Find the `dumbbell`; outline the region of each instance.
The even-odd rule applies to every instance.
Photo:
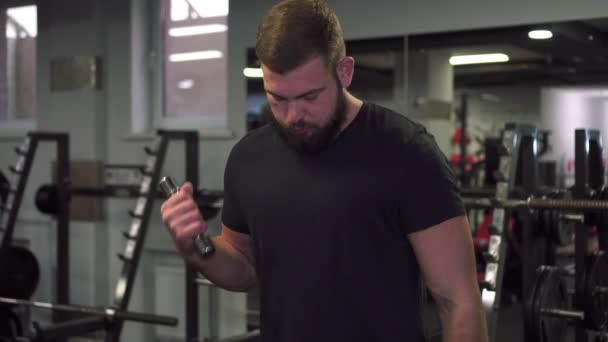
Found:
[[[199,233],[195,239],[194,243],[196,247],[203,257],[207,257],[212,255],[215,249],[210,238],[203,233]],[[162,178],[159,184],[160,188],[167,197],[168,198],[179,191],[179,187],[177,187],[171,178],[167,176]]]

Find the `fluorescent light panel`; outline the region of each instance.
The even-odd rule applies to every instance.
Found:
[[[263,76],[262,69],[260,68],[245,68],[243,71],[243,73],[246,77],[251,78],[262,78]]]
[[[536,40],[545,39],[549,39],[553,37],[553,35],[551,31],[547,30],[533,30],[528,33],[529,38],[532,39],[538,39]]]
[[[509,57],[505,54],[501,53],[491,53],[489,54],[465,55],[458,56],[454,56],[450,58],[449,63],[452,65],[483,64],[481,63],[494,63],[505,62],[509,61]]]
[[[178,62],[193,61],[200,60],[213,59],[222,58],[224,54],[220,51],[214,50],[206,50],[204,51],[196,51],[184,53],[178,53],[169,55],[169,60],[172,62]]]
[[[201,35],[215,33],[223,32],[227,31],[227,26],[222,24],[210,24],[208,25],[185,26],[183,27],[171,28],[169,31],[169,35],[173,37],[181,37],[186,36]]]
[[[187,80],[183,80],[179,82],[178,83],[178,88],[181,89],[191,89],[194,85],[194,81],[190,79],[185,79]]]

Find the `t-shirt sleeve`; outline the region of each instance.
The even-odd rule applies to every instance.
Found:
[[[401,181],[403,195],[399,204],[401,223],[408,234],[431,227],[452,218],[464,215],[465,211],[460,195],[459,185],[447,159],[436,143],[434,137],[426,132],[417,134],[413,139],[406,143],[405,168],[405,176]]]
[[[238,176],[239,163],[238,154],[235,150],[236,146],[231,152],[228,159],[224,174],[224,196],[222,210],[222,223],[227,227],[237,232],[242,233],[249,234],[249,229],[239,201],[237,185],[239,181]]]

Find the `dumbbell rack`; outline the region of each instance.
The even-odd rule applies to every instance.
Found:
[[[0,222],[0,229],[3,229],[2,248],[7,248],[11,246],[16,223],[24,193],[31,170],[39,142],[44,141],[56,142],[57,166],[56,170],[58,203],[67,203],[69,196],[68,192],[69,166],[69,135],[62,133],[29,132],[22,145],[14,149],[18,156],[16,164],[10,167],[10,171],[18,176],[17,187],[9,190],[9,195],[1,211],[8,212],[8,218],[6,222]],[[69,206],[58,206],[57,219],[57,239],[56,243],[57,263],[57,304],[69,304],[69,238]],[[53,314],[53,321],[63,321],[65,316],[59,312]]]
[[[191,182],[194,188],[198,188],[199,151],[198,144],[198,131],[171,131],[159,130],[154,149],[145,148],[148,157],[139,191],[139,197],[136,203],[135,209],[129,212],[133,220],[128,231],[123,234],[127,240],[125,250],[119,257],[123,264],[121,275],[117,282],[114,295],[113,307],[119,310],[126,310],[130,299],[140,258],[142,253],[146,233],[155,200],[157,196],[157,186],[160,180],[168,147],[170,140],[185,141],[185,161],[186,179]],[[186,333],[188,342],[198,338],[198,291],[196,281],[196,271],[186,264],[186,315],[188,319],[186,323]],[[115,321],[108,330],[105,338],[106,342],[115,342],[119,340],[123,324],[123,321]]]
[[[496,334],[498,318],[498,311],[500,307],[506,256],[506,247],[509,231],[509,219],[512,214],[513,208],[496,206],[493,210],[493,216],[492,223],[489,227],[490,235],[486,264],[485,277],[482,283],[482,303],[484,307],[490,342],[496,341]],[[496,200],[501,201],[509,200],[516,192],[518,167],[525,159],[531,158],[526,153],[522,153],[521,148],[524,139],[534,142],[538,133],[536,127],[529,125],[518,125],[514,126],[507,126],[502,135],[502,148],[497,175],[496,192]],[[522,177],[524,191],[529,191],[534,185],[534,179],[530,182],[526,181],[526,177]]]

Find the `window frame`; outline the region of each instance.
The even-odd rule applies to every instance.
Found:
[[[228,103],[225,112],[210,116],[172,117],[165,116],[165,68],[166,58],[164,54],[166,25],[164,19],[168,17],[168,8],[164,7],[165,0],[148,1],[144,0],[131,0],[132,8],[137,7],[133,12],[132,16],[138,16],[140,28],[135,28],[144,33],[131,37],[133,39],[139,38],[145,41],[143,48],[143,62],[140,57],[132,60],[132,67],[136,68],[136,63],[144,62],[147,66],[147,74],[138,80],[132,80],[132,87],[141,86],[145,87],[144,93],[139,103],[132,103],[132,125],[131,134],[138,135],[152,134],[159,129],[194,129],[198,131],[202,138],[233,138],[235,133],[230,129]],[[133,55],[142,55],[141,52],[134,51]],[[223,57],[228,64],[228,57],[226,53]],[[228,70],[226,70],[226,79],[228,79]],[[132,77],[137,77],[132,71]],[[228,85],[224,91],[228,92]]]
[[[32,118],[26,119],[7,118],[6,120],[0,120],[0,134],[2,137],[15,138],[20,138],[29,131],[36,129],[37,123],[38,110],[36,109]],[[39,10],[38,1],[36,0],[5,0],[0,5],[0,12],[5,13],[9,8],[28,6],[33,5],[37,6],[37,10]],[[35,59],[37,65],[38,63],[38,40],[36,39],[36,55]],[[6,39],[6,35],[3,31],[1,39]],[[38,92],[36,92],[36,103],[38,98]],[[37,26],[39,27],[39,16],[38,18]],[[38,78],[38,71],[35,76]],[[6,65],[1,68],[6,68]],[[38,32],[37,39],[40,32]],[[5,25],[7,23],[3,21]],[[4,32],[5,28],[2,29]]]

